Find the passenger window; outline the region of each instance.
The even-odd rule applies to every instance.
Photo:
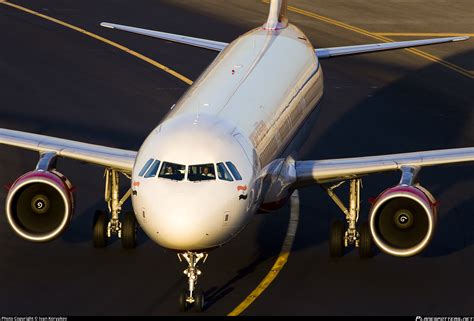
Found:
[[[139,177],[142,177],[148,169],[153,162],[154,161],[153,159],[149,159],[145,164],[144,166],[139,173]]]
[[[155,160],[153,164],[146,173],[144,177],[146,178],[155,177],[157,173],[160,163],[160,161],[159,160]]]
[[[185,165],[178,164],[167,162],[163,162],[163,164],[160,171],[159,177],[168,179],[180,181],[184,179],[185,171]]]
[[[224,163],[217,163],[217,167],[218,177],[220,180],[233,181],[233,179],[231,175],[225,166]]]
[[[228,161],[226,164],[231,172],[235,179],[236,180],[242,180],[242,178],[240,174],[235,166],[232,162]]]
[[[188,180],[191,181],[215,180],[215,173],[214,164],[203,164],[199,165],[190,165],[188,171]]]

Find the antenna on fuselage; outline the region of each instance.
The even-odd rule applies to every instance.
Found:
[[[196,125],[198,123],[199,117],[199,109],[200,105],[198,102],[197,107],[196,114],[195,118],[193,122],[193,125]]]
[[[209,109],[210,105],[211,104],[207,103],[199,104],[201,103],[197,104],[196,116],[193,123],[195,126],[198,123],[200,111],[200,107],[203,107],[205,109]]]

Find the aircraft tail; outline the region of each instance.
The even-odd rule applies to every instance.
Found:
[[[288,24],[287,13],[287,5],[288,7],[287,0],[271,0],[269,13],[267,21],[264,26],[265,29],[272,30],[276,30],[285,28]]]

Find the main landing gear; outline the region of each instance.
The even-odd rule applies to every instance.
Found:
[[[350,179],[349,196],[349,207],[348,209],[334,192],[336,188],[342,185],[346,181],[343,181],[333,186],[329,187],[323,186],[323,187],[331,198],[344,214],[346,219],[346,224],[341,220],[335,220],[332,224],[330,230],[329,248],[331,257],[340,257],[344,255],[345,248],[353,245],[359,249],[359,256],[362,258],[369,258],[373,256],[373,242],[369,226],[367,222],[361,223],[358,229],[357,224],[359,219],[360,205],[361,178]]]
[[[183,272],[188,278],[188,289],[181,292],[179,298],[179,306],[181,311],[187,311],[190,306],[194,304],[194,309],[199,312],[203,312],[205,307],[205,299],[204,292],[200,290],[196,290],[197,281],[202,272],[196,267],[202,258],[204,264],[209,254],[205,253],[198,253],[189,251],[184,253],[178,253],[178,258],[182,263],[183,259],[188,263],[188,267]]]
[[[116,234],[122,241],[122,247],[126,249],[131,249],[136,247],[136,241],[138,224],[137,224],[135,216],[133,212],[125,212],[122,222],[119,217],[121,213],[122,206],[132,193],[130,188],[119,200],[119,172],[112,169],[106,169],[105,174],[105,200],[108,205],[108,214],[104,211],[98,210],[95,212],[93,224],[93,245],[97,248],[102,248],[106,246],[109,238]],[[129,177],[122,173],[124,176]]]

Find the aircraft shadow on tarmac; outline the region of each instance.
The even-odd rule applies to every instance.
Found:
[[[74,216],[73,221],[70,226],[62,236],[62,240],[68,243],[91,243],[92,247],[92,221],[94,214],[97,209],[105,210],[107,206],[103,200],[99,200],[92,205],[93,206],[88,206],[85,210],[80,213],[78,213]],[[142,245],[149,240],[145,233],[139,229],[137,236],[137,247]],[[113,244],[121,240],[115,236],[108,240],[108,244]],[[122,212],[125,213],[132,210],[131,205],[127,204],[129,205],[124,206]],[[124,188],[121,190],[125,190]]]
[[[256,248],[254,252],[255,254],[250,261],[245,267],[238,269],[234,277],[228,280],[225,284],[213,286],[206,291],[206,309],[210,308],[212,305],[220,300],[228,294],[234,289],[233,285],[237,283],[238,281],[255,272],[262,263],[267,260],[278,256],[284,239],[290,210],[288,203],[283,208],[272,214],[262,214],[267,216],[262,218],[262,220],[258,227],[259,231],[257,237]],[[233,242],[238,242],[238,240],[234,240]],[[242,237],[240,234],[237,238]]]

